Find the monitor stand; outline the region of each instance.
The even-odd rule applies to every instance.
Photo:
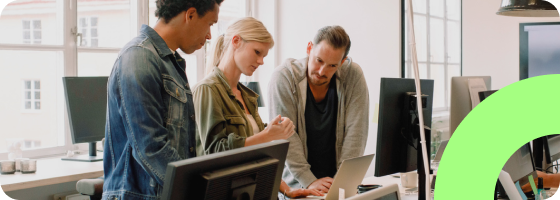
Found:
[[[71,161],[90,162],[103,161],[103,155],[97,155],[96,144],[96,142],[90,142],[89,145],[89,155],[84,155],[69,157],[63,157],[62,160]]]
[[[418,139],[417,146],[418,147],[417,152],[418,182],[418,200],[426,200],[426,187],[431,187],[431,185],[426,185],[426,174],[424,169],[423,158],[423,157],[420,139]],[[430,154],[430,150],[429,148],[431,144],[431,132],[430,128],[425,126],[425,136],[426,140],[425,142],[427,151],[428,159]],[[430,168],[428,173],[433,174],[433,172]],[[418,126],[415,127],[418,128]]]

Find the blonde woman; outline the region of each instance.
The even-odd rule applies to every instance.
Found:
[[[196,140],[197,144],[197,155],[204,155],[267,142],[280,139],[286,139],[295,133],[295,127],[290,119],[279,116],[275,117],[265,128],[257,110],[257,94],[239,82],[241,74],[251,76],[259,66],[264,64],[264,59],[274,44],[273,38],[261,22],[248,16],[239,20],[229,26],[225,34],[218,37],[209,64],[211,71],[195,88],[193,92],[197,126]],[[319,191],[306,189],[292,190],[282,181],[280,191],[289,197],[294,197],[311,195],[322,195]]]

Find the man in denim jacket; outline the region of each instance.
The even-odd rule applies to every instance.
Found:
[[[219,4],[224,0],[157,0],[156,16],[160,19],[152,30],[149,26],[143,25],[139,35],[123,47],[113,67],[108,84],[108,104],[105,136],[106,142],[104,153],[104,171],[105,179],[102,199],[141,199],[145,200],[158,199],[161,195],[168,163],[196,156],[196,126],[192,96],[185,70],[185,60],[176,52],[177,48],[188,54],[202,47],[211,36],[210,26],[218,21]]]

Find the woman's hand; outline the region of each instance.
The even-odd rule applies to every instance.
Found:
[[[295,133],[295,127],[290,119],[279,115],[273,119],[265,129],[259,133],[247,138],[246,137],[245,146],[250,146],[263,143],[269,142],[274,140],[287,139]]]
[[[293,135],[295,132],[295,126],[291,120],[289,118],[285,117],[281,117],[281,115],[279,115],[273,119],[269,124],[266,129],[261,132],[261,134],[263,134],[267,141],[270,141],[282,139],[286,139]]]

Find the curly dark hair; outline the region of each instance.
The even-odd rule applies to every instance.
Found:
[[[165,23],[169,23],[169,21],[180,13],[187,10],[193,6],[196,10],[198,15],[203,16],[209,11],[214,9],[215,4],[220,5],[224,0],[156,0],[157,9],[155,12],[156,17],[165,19]]]

